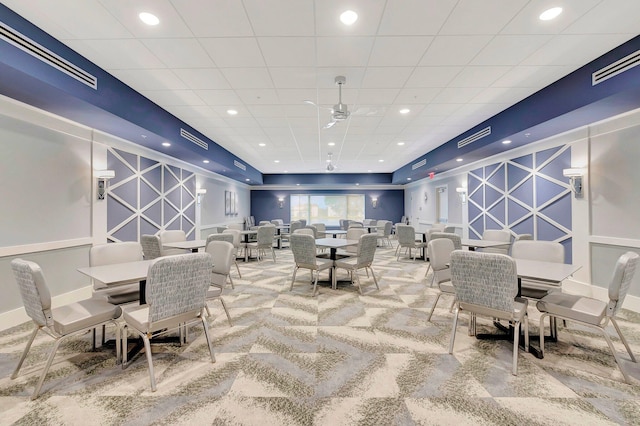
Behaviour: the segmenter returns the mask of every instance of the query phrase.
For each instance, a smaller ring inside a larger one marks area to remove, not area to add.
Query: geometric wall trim
[[[109,181],[107,188],[107,240],[111,242],[130,241],[139,241],[142,234],[156,234],[165,229],[183,229],[189,241],[195,239],[195,193],[196,183],[195,174],[183,169],[113,148],[108,148],[107,157],[107,168],[115,171],[115,177]]]
[[[567,178],[563,177],[562,170],[571,166],[571,149],[569,144],[537,152],[470,171],[467,175],[469,238],[481,238],[485,229],[509,229],[513,237],[519,234],[530,233],[535,239],[561,242],[565,247],[565,262],[570,263],[572,258],[571,190]]]

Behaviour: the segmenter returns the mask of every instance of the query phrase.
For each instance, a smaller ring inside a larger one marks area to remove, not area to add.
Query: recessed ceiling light
[[[203,160],[203,163],[208,164],[210,163],[210,160]]]
[[[355,183],[356,186],[359,186],[359,183]]]
[[[461,158],[457,158],[456,160],[457,162],[461,162],[464,160]]]
[[[367,170],[368,173],[371,173],[373,171],[371,170]]]
[[[342,23],[349,26],[356,22],[358,18],[358,17],[357,13],[351,10],[347,10],[340,15],[340,19]]]
[[[262,147],[266,146],[266,144],[264,143],[259,143],[259,146]]]
[[[398,111],[402,114],[408,114],[410,111],[410,109],[406,108],[402,109],[401,109]]]
[[[377,161],[381,162],[384,162],[384,159],[380,159]]]
[[[237,110],[229,109],[226,112],[230,115],[237,115],[238,113],[238,111]]]
[[[168,142],[164,142],[163,141],[162,146],[168,147],[172,145]]]
[[[297,183],[296,186],[300,186],[300,183]]]
[[[502,144],[509,144],[513,141],[509,140],[506,140],[502,141]]]
[[[247,178],[244,180],[248,182],[251,180],[248,178]]]
[[[143,12],[139,14],[139,16],[140,20],[144,23],[148,25],[153,26],[158,25],[160,21],[158,17],[150,13],[147,12]]]
[[[284,173],[288,173],[288,171],[286,170],[284,170]]]
[[[408,176],[407,181],[411,181],[413,179],[409,177]]]
[[[281,161],[279,160],[274,160],[275,163],[279,163]]]
[[[539,15],[539,19],[545,21],[551,20],[555,18],[561,14],[563,10],[561,7],[554,7],[545,11]]]
[[[330,142],[329,141],[328,146],[335,146],[335,143],[334,142]]]
[[[397,144],[398,146],[402,146],[405,145],[405,142],[398,142]]]

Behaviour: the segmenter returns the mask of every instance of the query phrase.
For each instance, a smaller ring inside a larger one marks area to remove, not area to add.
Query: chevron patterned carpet
[[[67,425],[147,425],[151,424],[272,425],[487,425],[640,424],[640,365],[631,362],[618,338],[613,341],[635,384],[625,384],[603,338],[593,331],[569,323],[559,331],[560,342],[547,344],[544,360],[520,351],[518,377],[511,374],[512,346],[511,342],[479,340],[467,335],[467,318],[461,316],[453,356],[447,352],[451,328],[450,297],[442,296],[431,322],[425,321],[437,291],[429,287],[430,275],[424,278],[428,263],[402,258],[397,262],[392,248],[378,248],[374,268],[381,290],[362,272],[363,295],[347,283],[334,290],[324,283],[312,299],[308,271],[300,272],[290,292],[293,263],[290,249],[278,250],[275,265],[270,259],[241,263],[242,279],[232,270],[235,288],[227,286],[224,296],[234,323],[230,327],[219,302],[211,300],[211,327],[217,362],[212,364],[201,328],[192,327],[187,345],[154,345],[152,350],[158,390],[151,393],[146,358],[139,355],[125,371],[115,364],[114,350],[103,347],[92,353],[88,333],[61,346],[38,400],[29,401],[52,339],[39,336],[17,380],[9,379],[32,329],[29,323],[0,333],[0,424]],[[640,355],[640,315],[623,310],[621,326],[636,354]],[[538,312],[530,306],[531,334],[538,334]],[[478,332],[496,332],[491,322],[478,318]],[[339,278],[348,278],[342,270]]]

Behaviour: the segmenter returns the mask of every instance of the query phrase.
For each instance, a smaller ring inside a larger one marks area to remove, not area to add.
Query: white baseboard
[[[0,313],[0,332],[26,322],[30,321],[30,318],[23,307],[2,313]],[[87,286],[79,289],[53,297],[52,298],[52,306],[55,307],[60,306],[89,298],[92,296],[93,290],[92,286]]]
[[[570,279],[568,279],[563,282],[563,291],[574,294],[591,297],[604,301],[608,301],[608,288],[604,288],[596,286]],[[625,299],[622,307],[633,312],[640,313],[640,297],[637,296],[627,295]]]

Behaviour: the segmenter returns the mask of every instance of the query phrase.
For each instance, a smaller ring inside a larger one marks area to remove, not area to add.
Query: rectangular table
[[[249,242],[249,236],[252,235],[257,235],[257,229],[255,230],[244,230],[240,231],[240,235],[243,236],[245,247],[244,254],[245,252],[244,261],[248,263],[248,251],[246,246]]]
[[[282,230],[286,230],[290,229],[290,224],[285,224],[281,225],[276,225],[276,231],[277,247],[278,249],[282,249]]]
[[[524,278],[547,281],[547,282],[559,284],[581,268],[581,266],[570,264],[522,259],[514,259],[516,262],[516,266],[518,278],[518,292],[517,297],[520,297],[521,285],[521,279]],[[493,322],[497,327],[508,334],[503,335],[485,334],[475,335],[480,339],[513,339],[513,326],[506,327],[497,322]],[[538,349],[530,345],[528,351],[538,358],[542,357]],[[554,329],[554,325],[551,325],[551,341],[555,340],[557,333]],[[523,346],[524,342],[521,338],[521,343]]]
[[[465,239],[461,239],[462,246],[468,247],[470,251],[474,251],[477,248],[486,248],[495,247],[506,246],[510,245],[510,242],[498,241],[487,240]]]
[[[199,249],[206,246],[206,240],[190,240],[188,241],[184,241],[172,242],[163,244],[163,247],[170,248],[174,248],[190,250],[195,253],[199,251]]]
[[[343,248],[349,246],[358,245],[359,241],[357,240],[349,240],[342,238],[321,238],[316,240],[316,247],[325,248],[330,248],[330,254],[329,258],[334,262],[334,266],[329,270],[330,276],[330,280],[332,288],[336,290],[337,284],[335,269],[335,261],[337,258],[337,248]]]

